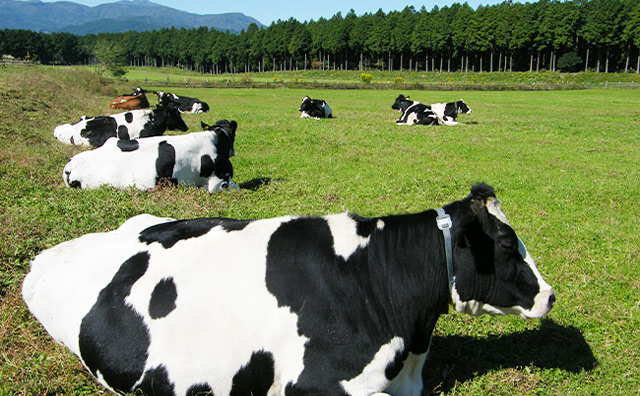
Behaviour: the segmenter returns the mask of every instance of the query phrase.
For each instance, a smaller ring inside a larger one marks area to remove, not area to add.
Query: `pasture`
[[[200,120],[210,124],[221,118],[238,121],[233,179],[242,189],[212,195],[201,189],[161,186],[149,191],[111,189],[86,190],[66,189],[60,173],[70,157],[83,149],[61,145],[52,136],[54,126],[87,116],[112,113],[107,104],[115,95],[132,90],[130,84],[113,85],[82,69],[0,68],[0,219],[0,395],[89,395],[103,391],[71,353],[53,341],[27,310],[20,296],[21,283],[32,258],[44,249],[84,234],[115,229],[127,219],[141,213],[178,218],[215,216],[251,219],[287,215],[320,215],[350,211],[366,216],[416,212],[440,206],[467,196],[472,183],[483,181],[493,185],[509,220],[530,251],[546,281],[556,289],[557,305],[545,319],[528,321],[513,317],[471,317],[450,312],[439,319],[425,374],[425,394],[576,395],[580,394],[640,394],[640,283],[637,272],[640,255],[640,107],[640,90],[594,90],[527,92],[332,91],[176,88],[173,93],[200,98],[212,106],[209,113],[183,116],[191,131],[199,131]],[[397,126],[391,105],[399,92],[427,104],[464,98],[474,114],[459,116],[459,127]],[[336,118],[324,120],[299,119],[298,104],[305,95],[327,100]]]

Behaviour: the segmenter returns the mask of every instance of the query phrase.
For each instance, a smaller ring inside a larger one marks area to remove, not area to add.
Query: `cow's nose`
[[[556,299],[555,294],[551,294],[549,297],[548,303],[549,307],[553,307],[555,305]]]

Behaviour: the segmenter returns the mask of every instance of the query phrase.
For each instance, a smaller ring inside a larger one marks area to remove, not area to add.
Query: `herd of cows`
[[[69,348],[101,384],[115,393],[141,392],[148,395],[285,396],[299,395],[420,396],[423,389],[422,372],[436,320],[452,306],[458,313],[499,315],[514,314],[529,319],[545,317],[555,303],[554,291],[543,279],[527,249],[508,222],[492,187],[482,183],[473,186],[468,197],[421,213],[367,218],[350,213],[313,217],[290,216],[253,220],[214,218],[177,220],[144,214],[133,217],[111,232],[88,234],[41,252],[32,262],[21,293],[30,310],[55,340]],[[56,128],[56,138],[67,143],[93,145],[98,142],[98,147],[74,156],[63,171],[67,186],[89,188],[105,184],[151,188],[162,178],[217,190],[231,187],[233,145],[237,122],[222,120],[213,125],[201,124],[204,131],[178,136],[154,136],[165,127],[183,128],[177,96],[160,93],[156,110],[130,110],[106,120],[96,117]],[[463,103],[425,106],[401,96],[392,107],[402,112],[399,124],[454,125],[457,114],[472,111]],[[332,117],[328,102],[305,97],[300,107],[303,117]],[[107,124],[112,137],[104,138]]]
[[[63,179],[66,186],[77,188],[98,188],[105,185],[121,188],[133,187],[141,189],[151,189],[165,179],[174,184],[203,187],[212,192],[239,188],[231,179],[234,171],[229,158],[234,155],[233,145],[237,126],[235,121],[220,120],[212,126],[203,125],[203,131],[186,135],[166,137],[162,136],[167,129],[185,132],[189,129],[180,115],[184,113],[197,113],[209,111],[209,105],[196,98],[183,97],[160,91],[154,92],[158,98],[158,105],[151,111],[144,89],[137,87],[132,94],[119,96],[110,103],[110,107],[128,111],[107,116],[82,117],[79,121],[58,126],[54,131],[54,138],[63,143],[92,147],[96,149],[76,154],[63,169]],[[400,125],[456,125],[457,114],[470,114],[471,110],[463,100],[452,103],[440,103],[425,105],[400,94],[391,108],[400,111],[401,117],[395,122]],[[300,105],[301,118],[332,118],[332,110],[326,101],[305,96]]]

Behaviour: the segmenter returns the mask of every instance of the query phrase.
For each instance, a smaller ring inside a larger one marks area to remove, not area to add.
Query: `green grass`
[[[283,71],[255,73],[242,73],[204,74],[172,68],[131,67],[127,69],[126,79],[144,84],[169,83],[173,84],[242,83],[271,84],[275,83],[292,85],[303,84],[339,83],[345,86],[400,87],[405,83],[409,86],[415,84],[438,87],[446,84],[463,89],[467,87],[484,87],[484,89],[496,89],[501,86],[552,87],[561,87],[606,84],[629,83],[640,84],[640,75],[633,73],[569,73],[542,71],[538,72],[519,72],[515,73],[495,72],[491,73],[485,72],[454,72],[448,73],[400,70],[388,71],[368,70],[363,73],[372,74],[371,84],[362,84],[360,79],[361,71],[319,70]]]
[[[109,99],[134,87],[124,84],[115,87],[82,70],[17,68],[0,69],[0,219],[0,395],[35,395],[96,394],[102,390],[83,369],[77,358],[55,343],[29,313],[20,297],[20,285],[32,258],[42,250],[87,233],[114,229],[129,217],[142,213],[179,218],[210,216],[261,218],[288,214],[321,215],[349,210],[365,216],[413,212],[434,208],[466,196],[472,184],[482,180],[494,186],[508,218],[533,255],[545,279],[554,287],[559,302],[544,321],[526,321],[513,317],[472,317],[451,313],[440,318],[425,377],[425,394],[570,395],[638,394],[640,389],[640,282],[636,273],[640,254],[639,166],[640,162],[640,90],[604,90],[527,92],[337,91],[172,88],[174,92],[206,100],[212,109],[209,113],[183,116],[193,132],[202,120],[208,123],[224,118],[238,121],[234,181],[244,187],[239,191],[212,195],[201,189],[161,187],[150,191],[103,189],[83,191],[65,188],[60,175],[65,162],[80,149],[59,145],[51,135],[55,125],[76,120],[82,115],[107,114]],[[398,114],[389,108],[399,92],[426,103],[465,99],[474,114],[462,116],[458,127],[404,127],[394,125]],[[298,104],[306,94],[329,101],[336,119],[318,120],[299,119]]]

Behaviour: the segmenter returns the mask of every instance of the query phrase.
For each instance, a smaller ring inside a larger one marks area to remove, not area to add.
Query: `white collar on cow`
[[[437,226],[442,232],[444,237],[445,247],[445,255],[446,259],[448,276],[449,288],[452,299],[453,297],[453,286],[455,279],[453,269],[452,249],[451,234],[450,230],[452,226],[452,222],[450,216],[445,212],[443,208],[436,209],[437,214],[436,220]]]

